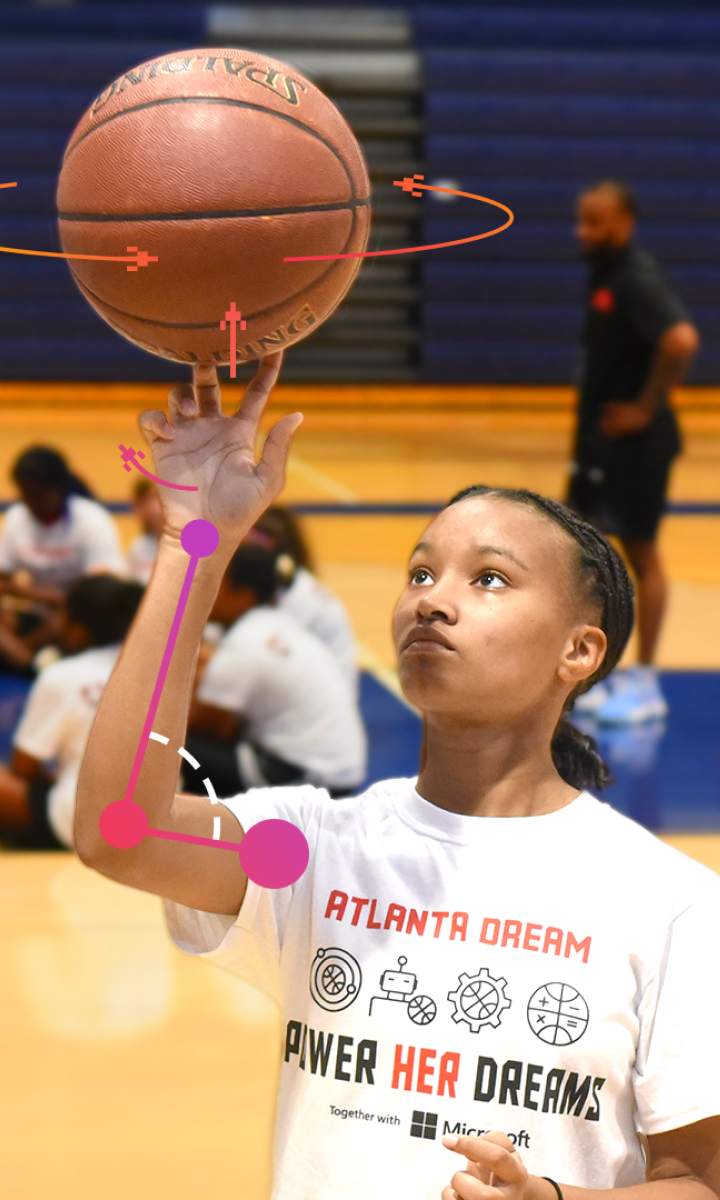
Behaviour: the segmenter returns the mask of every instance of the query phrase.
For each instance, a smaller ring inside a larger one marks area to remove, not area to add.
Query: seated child
[[[366,769],[366,736],[356,700],[334,655],[322,642],[273,602],[278,586],[276,554],[257,545],[243,543],[230,562],[210,617],[227,630],[204,668],[202,679],[191,708],[187,748],[199,761],[220,795],[233,795],[255,785],[313,782],[337,795],[349,793],[362,783]],[[204,793],[200,775],[183,770],[186,791]]]
[[[80,765],[99,701],[121,650],[121,644],[133,620],[144,591],[139,584],[100,574],[79,579],[72,583],[62,606],[62,642],[70,655],[43,669],[30,691],[23,715],[14,736],[14,751],[10,768],[0,766],[0,840],[20,848],[72,848],[76,782]]]
[[[23,452],[15,462],[11,474],[21,499],[9,507],[0,530],[0,593],[17,601],[14,610],[5,607],[0,614],[0,669],[27,669],[36,651],[58,637],[58,609],[67,588],[76,578],[96,572],[124,574],[126,566],[114,520],[101,504],[92,499],[86,486],[71,471],[64,457],[51,447],[35,446]]]
[[[269,507],[256,524],[247,539],[277,550],[283,587],[277,601],[279,607],[290,614],[303,626],[323,641],[336,657],[354,691],[358,690],[357,647],[348,615],[340,599],[315,576],[308,547],[298,523],[291,513],[280,505]]]

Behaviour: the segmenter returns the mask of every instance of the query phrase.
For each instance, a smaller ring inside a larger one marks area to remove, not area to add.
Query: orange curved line
[[[491,231],[470,237],[441,243],[390,250],[382,250],[360,253],[333,255],[300,256],[284,257],[283,262],[318,261],[341,259],[350,259],[381,256],[423,251],[464,244],[496,235],[508,228],[514,221],[514,214],[510,208],[502,203],[489,198],[462,191],[415,182],[413,186],[418,189],[429,190],[475,199],[492,205],[501,209],[507,213],[509,218],[504,224]]]
[[[135,257],[107,256],[75,254],[67,254],[55,252],[45,252],[14,248],[4,247],[0,246],[0,252],[6,252],[34,256],[55,257],[69,259],[79,259],[101,261],[132,262],[138,261]]]
[[[4,252],[20,254],[32,256],[55,257],[70,259],[78,259],[99,261],[137,262],[137,258],[131,257],[69,254],[54,252],[44,252],[5,247],[0,247],[0,252]],[[1,183],[0,188],[17,187],[17,182]],[[152,259],[152,261],[157,261],[157,259]]]

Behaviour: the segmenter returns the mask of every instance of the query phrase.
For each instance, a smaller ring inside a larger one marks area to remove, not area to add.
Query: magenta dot
[[[209,521],[202,519],[197,519],[186,524],[181,533],[181,543],[183,548],[189,556],[199,558],[209,556],[216,550],[219,540],[219,535],[216,527]]]
[[[147,834],[148,826],[147,814],[141,806],[132,801],[121,800],[112,803],[103,810],[99,820],[99,827],[102,836],[109,845],[121,849],[132,848],[139,844]]]
[[[308,843],[302,832],[292,823],[279,819],[269,819],[260,822],[249,829],[244,836],[239,852],[241,866],[247,877],[260,886],[276,889],[288,886],[298,880],[307,868],[309,857]]]

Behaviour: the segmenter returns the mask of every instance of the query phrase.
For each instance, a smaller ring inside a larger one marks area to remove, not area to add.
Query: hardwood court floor
[[[83,867],[71,854],[2,854],[0,858],[0,1022],[3,1029],[0,1094],[3,1194],[9,1200],[127,1200],[195,1200],[199,1194],[218,1200],[266,1200],[269,1193],[271,1135],[281,1036],[280,1014],[261,992],[210,966],[176,952],[164,933],[158,899],[105,880]],[[310,395],[307,420],[297,436],[283,499],[287,502],[443,501],[460,488],[476,481],[523,486],[561,496],[568,455],[571,423],[567,403],[533,408],[532,397],[507,410],[500,404],[405,406],[317,406]],[[12,498],[6,470],[18,451],[33,441],[60,446],[103,500],[127,500],[133,480],[122,470],[117,443],[137,445],[136,414],[161,402],[162,389],[130,397],[127,389],[97,391],[66,388],[0,396],[0,497]],[[319,570],[347,603],[368,662],[391,671],[390,611],[403,582],[405,560],[427,517],[321,516],[305,519]],[[664,666],[720,668],[720,517],[670,517],[663,530],[663,545],[672,579],[671,607],[660,656]],[[675,472],[671,496],[678,501],[720,501],[720,409],[685,413],[686,451]],[[664,838],[720,872],[720,834]],[[277,414],[297,404],[286,392],[276,406]],[[135,532],[131,517],[120,520],[125,541]]]

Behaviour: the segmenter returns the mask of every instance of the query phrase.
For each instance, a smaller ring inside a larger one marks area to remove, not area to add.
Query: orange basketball
[[[64,253],[128,256],[131,246],[159,259],[131,270],[119,262],[67,260],[84,297],[111,326],[143,349],[172,360],[230,362],[230,334],[219,326],[233,301],[247,326],[237,330],[237,361],[259,358],[297,342],[331,314],[351,286],[362,259],[285,263],[284,256],[361,253],[366,248],[370,224],[369,181],[363,155],[349,126],[334,105],[318,88],[287,65],[241,49],[203,49],[159,58],[136,67],[110,85],[81,119],[66,150],[58,184],[59,229]]]

